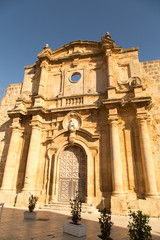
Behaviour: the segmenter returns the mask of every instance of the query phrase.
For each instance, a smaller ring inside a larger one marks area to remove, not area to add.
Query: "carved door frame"
[[[99,164],[99,158],[97,158],[97,154],[98,144],[97,142],[91,145],[83,138],[84,139],[76,139],[75,142],[74,146],[79,146],[83,151],[85,155],[86,159],[86,171],[87,169],[86,178],[86,190],[85,188],[86,193],[85,202],[89,204],[93,204],[95,197],[100,195],[100,185]],[[49,182],[50,188],[50,192],[48,196],[49,201],[58,202],[59,200],[58,196],[59,192],[59,175],[60,161],[60,157],[62,153],[66,147],[70,146],[72,145],[68,143],[68,139],[67,141],[60,141],[59,137],[59,133],[54,141],[49,147],[48,154],[50,157],[51,164],[49,172],[50,176],[51,176]],[[58,141],[57,143],[56,139],[57,137]]]

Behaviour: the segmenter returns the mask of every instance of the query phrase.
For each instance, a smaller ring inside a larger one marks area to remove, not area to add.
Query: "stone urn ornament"
[[[63,232],[77,237],[81,237],[86,235],[86,227],[82,224],[80,224],[77,222],[81,220],[81,216],[82,202],[79,198],[78,193],[77,193],[75,198],[74,200],[70,200],[71,210],[72,218],[72,222],[68,222],[64,223],[63,228]]]
[[[34,209],[39,198],[38,197],[33,195],[33,194],[30,193],[29,199],[28,200],[29,202],[28,207],[29,211],[25,211],[24,214],[24,219],[29,219],[27,220],[31,219],[29,220],[35,220],[36,218],[37,212],[34,212]]]

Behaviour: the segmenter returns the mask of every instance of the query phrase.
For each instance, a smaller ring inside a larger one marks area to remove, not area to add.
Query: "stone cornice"
[[[58,62],[63,60],[64,61],[71,58],[84,57],[82,58],[87,57],[90,55],[92,56],[93,55],[103,53],[102,49],[101,48],[101,44],[100,42],[88,41],[75,41],[65,45],[64,46],[52,51],[47,44],[43,51],[41,51],[38,55],[39,60],[48,59],[53,62]],[[69,50],[75,48],[73,47],[78,47],[82,48],[86,47],[86,46],[91,48],[92,50],[88,52],[74,51],[71,53],[67,53],[66,55],[66,51],[68,52]],[[63,52],[64,52],[64,56],[60,56]],[[58,56],[59,55],[59,58]]]
[[[85,58],[98,56],[103,54],[105,54],[101,51],[97,52],[89,52],[83,53],[77,52],[69,54],[68,55],[56,58],[53,58],[51,55],[45,54],[42,56],[38,58],[42,61],[45,60],[49,60],[50,63],[55,64],[61,63],[65,61],[71,60],[79,58],[80,59]]]
[[[27,108],[27,113],[31,115],[40,114],[40,115],[47,114],[62,112],[66,112],[76,110],[76,111],[81,110],[96,109],[100,106],[94,105],[80,105],[82,106],[77,106],[63,107],[51,109],[48,110],[42,107],[33,107]]]
[[[133,106],[137,106],[135,107],[142,106],[148,106],[151,102],[151,97],[141,97],[137,98],[125,99],[120,98],[114,99],[105,99],[101,101],[103,106],[104,104],[105,106],[105,107],[109,109],[109,108],[115,106],[113,107],[118,107]]]
[[[147,103],[147,104],[151,102],[151,97],[140,97],[138,98],[133,98],[130,100],[132,103],[136,103],[136,104],[140,103],[144,102],[142,103]]]
[[[31,68],[36,67],[37,64],[35,63],[36,64],[25,66],[24,68],[25,70],[29,69],[33,69]]]
[[[19,117],[27,115],[27,112],[21,109],[14,109],[7,111],[9,117],[12,118]]]
[[[121,53],[131,52],[135,51],[139,51],[139,48],[137,47],[132,47],[134,48],[130,48],[122,49]]]

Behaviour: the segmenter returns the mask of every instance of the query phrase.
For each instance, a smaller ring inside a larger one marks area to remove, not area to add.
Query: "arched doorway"
[[[83,202],[85,202],[86,188],[86,175],[87,170],[86,165],[86,157],[83,150],[78,146],[71,146],[65,148],[60,157],[60,161],[59,180],[59,201],[62,202],[67,202],[71,199],[74,199],[77,191],[78,191],[79,195]]]

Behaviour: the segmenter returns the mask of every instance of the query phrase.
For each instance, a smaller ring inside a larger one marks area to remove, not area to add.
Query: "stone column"
[[[144,174],[145,180],[146,195],[149,196],[154,196],[158,195],[157,193],[157,189],[155,172],[152,155],[152,151],[151,148],[149,135],[147,125],[146,119],[142,118],[139,118],[138,120],[140,139],[141,150],[142,156],[142,161]]]
[[[6,163],[4,172],[2,185],[1,189],[6,190],[16,190],[16,186],[17,182],[18,172],[20,163],[22,140],[23,129],[20,124],[19,122],[19,118],[15,118],[17,119],[13,119],[12,128],[12,132],[9,147]]]
[[[39,84],[38,95],[44,96],[45,92],[45,84],[47,76],[47,72],[48,66],[47,62],[42,62],[40,68],[41,66],[41,72]]]
[[[23,190],[26,191],[34,191],[38,190],[36,185],[37,185],[36,179],[37,181],[37,176],[38,172],[37,171],[38,169],[39,155],[41,140],[41,129],[39,125],[38,124],[34,124],[33,126],[32,124],[32,129],[30,142],[27,161],[26,167],[25,178],[24,186]]]
[[[121,156],[120,147],[119,137],[118,128],[118,123],[117,119],[110,119],[110,142],[111,150],[112,168],[112,172],[113,190],[112,195],[123,195],[123,187],[122,170]]]

